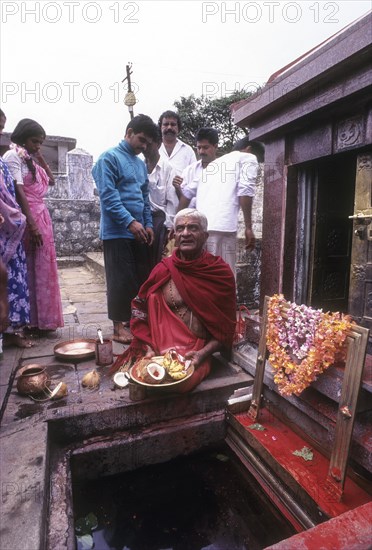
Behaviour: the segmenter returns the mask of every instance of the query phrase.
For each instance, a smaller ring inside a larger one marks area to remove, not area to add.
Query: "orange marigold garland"
[[[268,309],[267,342],[267,348],[270,352],[269,361],[275,372],[274,379],[282,395],[298,395],[314,381],[320,374],[337,360],[343,359],[346,354],[345,340],[353,324],[350,316],[339,313],[322,312],[303,305],[299,305],[286,301],[283,295],[275,295],[270,298]]]

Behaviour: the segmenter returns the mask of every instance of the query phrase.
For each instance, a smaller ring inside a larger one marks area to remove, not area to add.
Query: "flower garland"
[[[32,160],[32,158],[31,156],[25,148],[12,142],[9,144],[10,149],[14,150],[21,159],[26,161],[27,160]]]
[[[344,358],[346,353],[345,341],[348,333],[353,325],[350,316],[338,313],[323,313],[321,309],[316,310],[304,305],[299,305],[286,301],[282,295],[275,295],[270,298],[268,309],[267,342],[267,348],[270,352],[269,361],[275,372],[273,381],[278,385],[279,391],[282,395],[298,395],[314,381],[322,372],[336,361]]]

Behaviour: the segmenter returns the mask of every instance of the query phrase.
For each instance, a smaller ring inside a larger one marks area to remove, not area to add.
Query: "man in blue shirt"
[[[131,313],[131,301],[137,294],[139,288],[149,275],[149,247],[153,244],[154,234],[149,199],[148,178],[146,164],[136,156],[145,152],[147,147],[157,136],[157,127],[149,116],[139,115],[131,120],[126,129],[124,140],[101,155],[93,168],[92,173],[97,186],[101,205],[100,237],[103,241],[103,246],[107,288],[108,316],[114,323],[114,340],[124,343],[129,343],[131,339],[129,324]]]

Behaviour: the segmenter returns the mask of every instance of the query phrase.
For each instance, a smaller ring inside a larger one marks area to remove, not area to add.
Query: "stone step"
[[[103,252],[88,252],[84,254],[85,262],[87,267],[94,272],[99,276],[105,280],[105,272]]]
[[[281,396],[269,368],[265,368],[264,376],[264,396],[279,416],[291,426],[301,426],[302,430],[307,434],[312,444],[317,445],[329,454],[333,444],[338,407],[337,401],[341,394],[341,378],[337,368],[325,373],[320,378],[324,377],[330,380],[310,386],[299,397],[293,396]],[[350,456],[353,467],[357,469],[361,467],[364,472],[372,473],[372,463],[371,450],[369,441],[372,433],[371,420],[372,415],[370,393],[370,384],[363,384],[358,403],[358,411],[355,420]],[[257,351],[247,345],[242,345],[234,349],[232,356],[233,361],[254,377],[255,375]],[[367,379],[371,378],[369,373]]]

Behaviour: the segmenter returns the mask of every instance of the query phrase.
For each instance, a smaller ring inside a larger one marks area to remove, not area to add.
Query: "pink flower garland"
[[[338,313],[323,313],[321,309],[316,310],[304,305],[299,305],[286,301],[282,295],[275,295],[270,298],[268,310],[267,343],[267,348],[270,352],[269,361],[275,372],[274,379],[282,395],[299,395],[306,388],[327,368],[336,361],[345,357],[345,341],[353,323],[350,316]]]
[[[15,151],[19,157],[23,160],[28,160],[32,158],[28,152],[25,148],[14,143],[10,143],[9,147]]]

